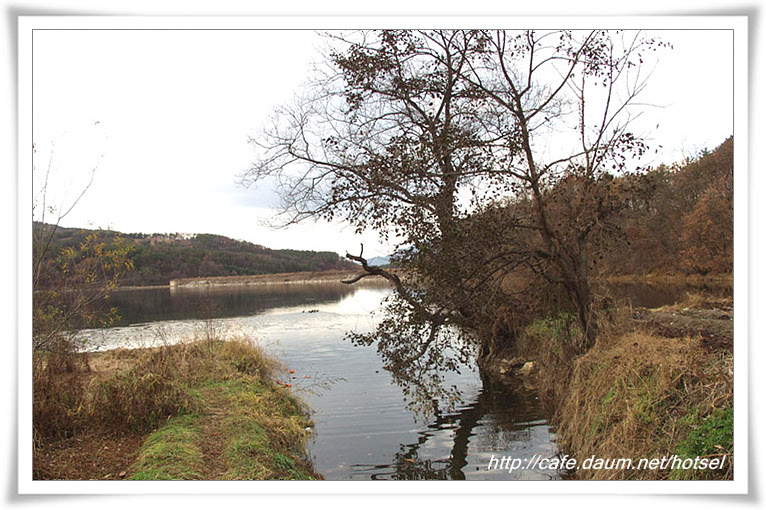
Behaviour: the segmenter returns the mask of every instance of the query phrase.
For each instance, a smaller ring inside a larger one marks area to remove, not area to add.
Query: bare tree
[[[596,336],[590,273],[592,262],[589,251],[589,239],[620,205],[610,199],[609,187],[613,175],[630,169],[629,162],[643,154],[648,146],[629,129],[636,117],[637,98],[646,86],[648,77],[642,67],[645,53],[663,46],[660,41],[646,37],[640,32],[630,33],[591,30],[582,32],[565,31],[508,33],[504,31],[484,32],[485,54],[463,77],[492,102],[493,107],[512,117],[512,126],[496,125],[493,129],[503,141],[502,151],[494,160],[498,165],[497,170],[507,173],[514,179],[522,195],[531,201],[532,206],[526,226],[538,232],[541,243],[535,254],[540,263],[535,265],[547,279],[562,284],[576,306],[580,325],[590,347]],[[491,118],[507,120],[508,116],[496,113]],[[512,157],[507,157],[509,147],[516,147]],[[547,151],[544,144],[556,143]]]
[[[444,357],[446,350],[459,353],[454,359],[466,359],[475,345],[455,340],[455,325],[472,325],[478,307],[487,305],[478,295],[496,287],[498,276],[524,266],[563,286],[577,308],[582,329],[590,346],[596,334],[590,280],[589,239],[603,230],[610,212],[617,206],[609,193],[612,174],[628,169],[630,158],[643,152],[646,146],[628,129],[634,117],[631,108],[646,82],[640,71],[644,52],[659,45],[641,35],[606,32],[446,30],[424,31],[388,30],[329,35],[337,48],[328,55],[326,73],[314,82],[308,94],[276,112],[273,123],[254,143],[260,156],[242,178],[246,186],[268,178],[279,183],[284,221],[288,224],[308,218],[344,219],[360,230],[371,228],[399,242],[397,261],[411,278],[405,283],[392,273],[369,266],[361,254],[348,257],[361,263],[363,272],[349,283],[370,275],[390,279],[397,291],[391,311],[410,320],[383,321],[377,332],[358,341],[377,344],[390,366],[405,366],[454,367],[453,359]],[[480,232],[465,227],[503,203],[516,204],[502,222]]]

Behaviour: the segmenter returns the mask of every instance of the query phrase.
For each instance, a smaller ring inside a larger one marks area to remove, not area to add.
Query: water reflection
[[[419,432],[415,441],[401,445],[390,464],[359,464],[351,466],[351,479],[430,480],[480,480],[484,479],[507,480],[552,480],[566,478],[566,473],[555,470],[519,470],[512,473],[502,470],[489,470],[490,458],[508,455],[526,458],[535,455],[551,458],[558,453],[547,421],[540,416],[540,409],[533,391],[521,387],[511,388],[503,386],[492,389],[487,381],[473,401],[452,413],[438,416]]]
[[[629,302],[634,306],[650,308],[655,308],[676,303],[684,300],[689,293],[701,293],[723,297],[732,295],[732,286],[725,284],[712,285],[702,284],[698,285],[686,284],[658,284],[639,282],[633,283],[610,283],[606,289],[602,289],[601,293],[607,293],[619,303]]]
[[[293,387],[314,411],[315,433],[308,448],[317,470],[330,480],[439,480],[541,480],[567,478],[565,473],[543,470],[487,470],[492,457],[530,458],[535,454],[547,459],[557,454],[555,439],[533,389],[492,385],[470,369],[446,375],[445,384],[457,386],[464,400],[451,411],[426,419],[411,412],[401,388],[393,384],[374,346],[354,346],[344,338],[348,331],[363,333],[373,330],[377,319],[373,313],[390,290],[386,288],[363,287],[324,283],[188,289],[172,293],[168,288],[114,292],[110,305],[119,307],[123,319],[120,327],[83,332],[93,348],[138,347],[191,339],[200,333],[200,324],[213,324],[221,334],[245,335],[256,340],[296,372]],[[623,285],[612,288],[612,297],[631,297],[636,306],[661,306],[683,298],[689,287],[665,288],[642,285]]]
[[[134,324],[167,321],[190,320],[204,318],[223,318],[255,315],[276,308],[298,306],[308,307],[312,305],[335,303],[354,294],[358,289],[341,283],[307,283],[305,284],[280,284],[220,287],[205,287],[155,288],[135,290],[120,290],[113,292],[109,299],[109,306],[118,307],[120,314],[120,320],[115,326],[128,326]]]
[[[356,347],[344,338],[347,331],[364,332],[375,328],[376,318],[372,313],[390,291],[386,288],[352,287],[337,285],[286,285],[243,288],[200,289],[171,295],[168,288],[115,293],[112,304],[121,307],[125,326],[87,332],[99,348],[150,345],[193,338],[200,328],[200,304],[217,303],[217,318],[213,321],[220,332],[250,336],[283,361],[294,373],[293,387],[314,411],[315,433],[308,448],[317,470],[330,480],[387,479],[484,479],[507,480],[518,478],[545,479],[551,473],[487,471],[490,455],[531,454],[550,456],[556,452],[552,434],[532,391],[490,386],[469,369],[447,375],[444,383],[458,387],[464,398],[454,411],[426,419],[411,412],[401,388],[393,384],[374,347]]]

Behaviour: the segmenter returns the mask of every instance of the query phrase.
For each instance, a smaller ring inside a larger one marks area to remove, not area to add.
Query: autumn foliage
[[[365,262],[363,251],[346,256],[360,264],[360,275],[345,282],[351,284],[365,277],[384,277],[397,289],[375,331],[350,339],[364,345],[376,344],[385,362],[399,380],[423,388],[428,377],[476,354],[484,360],[514,344],[522,326],[550,314],[567,313],[576,319],[582,338],[571,356],[584,354],[596,343],[601,312],[611,307],[598,288],[605,276],[655,273],[730,272],[732,255],[731,196],[731,140],[712,153],[700,155],[683,164],[644,171],[640,162],[650,148],[631,128],[646,81],[639,78],[644,63],[669,49],[669,44],[640,31],[381,30],[326,34],[332,43],[321,72],[293,101],[274,110],[274,122],[252,141],[256,154],[252,166],[240,176],[244,185],[279,181],[280,218],[285,226],[309,219],[345,220],[360,232],[373,229],[386,241],[395,243],[394,263],[408,276],[407,280]]]
[[[624,200],[627,205],[620,213],[617,221],[622,234],[611,243],[600,270],[605,274],[733,274],[734,237],[733,232],[733,179],[733,138],[730,137],[714,150],[672,167],[662,166],[639,175],[622,179],[625,190]]]

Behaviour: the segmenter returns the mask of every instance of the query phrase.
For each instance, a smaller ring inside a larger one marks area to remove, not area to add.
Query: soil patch
[[[34,453],[34,469],[33,478],[37,480],[117,480],[126,478],[130,466],[135,460],[145,437],[144,435],[108,436],[96,433],[91,433],[68,439],[47,443],[43,446],[38,446]]]
[[[228,467],[223,457],[223,453],[227,439],[220,426],[221,421],[225,415],[224,402],[216,390],[206,389],[203,393],[205,400],[208,405],[205,415],[200,424],[200,429],[202,440],[199,446],[206,469],[206,480],[221,480],[227,471]]]
[[[660,336],[671,338],[697,336],[701,338],[703,346],[712,351],[729,350],[733,349],[733,332],[734,326],[733,311],[688,309],[676,311],[638,309],[634,311],[633,322],[640,328]]]

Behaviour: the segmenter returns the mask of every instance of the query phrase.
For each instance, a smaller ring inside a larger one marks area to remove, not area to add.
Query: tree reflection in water
[[[548,428],[546,421],[540,419],[540,408],[533,390],[526,389],[519,380],[511,388],[504,384],[484,379],[482,389],[473,402],[461,407],[454,412],[437,414],[423,431],[419,432],[416,442],[402,444],[389,465],[355,465],[352,470],[357,474],[368,474],[371,480],[465,480],[469,478],[485,478],[488,463],[484,461],[481,453],[494,452],[497,456],[507,455],[522,448],[536,447],[541,450],[533,452],[539,454],[550,446],[546,441],[536,444],[531,429],[535,427]],[[443,439],[448,433],[450,437],[451,447],[448,454],[442,458],[430,458],[428,448],[440,435]],[[564,479],[568,477],[564,472],[551,471],[527,473],[530,477],[537,479]],[[509,474],[503,471],[491,473],[510,480],[518,477],[519,473]],[[543,455],[552,456],[558,453],[548,449]],[[490,433],[479,433],[479,427],[488,428]]]

